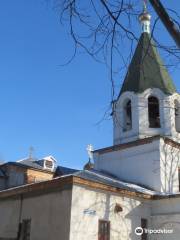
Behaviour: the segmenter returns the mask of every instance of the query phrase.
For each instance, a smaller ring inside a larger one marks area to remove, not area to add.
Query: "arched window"
[[[175,127],[177,132],[180,132],[180,103],[176,100],[174,101],[175,113]]]
[[[124,104],[123,108],[124,116],[124,120],[123,129],[124,131],[128,131],[132,129],[132,114],[131,103],[131,99],[130,101],[129,99],[125,101]]]
[[[148,99],[148,111],[149,123],[149,127],[152,128],[160,128],[160,118],[159,103],[158,99],[156,97],[150,96]]]

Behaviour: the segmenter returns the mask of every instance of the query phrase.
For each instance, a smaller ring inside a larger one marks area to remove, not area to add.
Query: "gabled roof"
[[[95,171],[82,170],[77,172],[73,174],[69,174],[55,178],[54,179],[30,184],[23,185],[0,191],[0,199],[8,198],[12,198],[14,196],[29,194],[27,195],[31,197],[30,193],[37,194],[46,194],[53,191],[57,190],[59,191],[64,190],[65,186],[70,189],[72,189],[72,185],[74,184],[82,186],[89,187],[92,189],[111,192],[116,194],[120,194],[122,196],[126,196],[132,198],[136,197],[149,200],[153,200],[175,198],[180,198],[180,193],[176,194],[167,194],[154,191],[135,184],[125,182],[118,179],[114,177],[101,172]]]
[[[55,168],[52,170],[45,168],[44,167],[42,163],[42,161],[46,160],[50,160],[55,162],[56,164],[57,160],[52,156],[48,156],[41,159],[31,158],[28,158],[30,157],[22,159],[17,161],[16,164],[18,164],[20,166],[25,166],[27,167],[36,169],[44,171],[49,171],[54,172],[55,170]]]
[[[154,42],[151,37],[149,33],[143,32],[139,40],[138,44],[131,62],[119,95],[126,91],[132,91],[136,93],[140,93],[144,91],[149,88],[157,88],[161,90],[166,94],[172,94],[177,91],[170,76],[167,71],[166,67],[164,66],[163,62],[158,53]]]
[[[31,167],[39,170],[44,170],[43,166],[41,165],[37,159],[29,158],[28,158],[15,162],[19,164],[19,166],[23,165],[27,167]]]
[[[45,169],[39,164],[35,162],[37,161],[31,160],[24,160],[20,162],[7,162],[1,165],[2,167],[12,165],[19,167],[25,168],[28,169],[32,169],[45,172],[53,173],[56,170],[52,171],[48,170],[50,169]]]

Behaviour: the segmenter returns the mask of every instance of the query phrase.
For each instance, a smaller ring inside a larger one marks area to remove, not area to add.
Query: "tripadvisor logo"
[[[139,236],[143,234],[143,228],[141,227],[137,227],[135,230],[135,234]]]
[[[162,229],[148,229],[144,228],[144,229],[141,227],[137,227],[135,230],[135,234],[139,236],[140,236],[144,233],[145,234],[169,234],[173,233],[173,229],[164,229],[166,228]]]

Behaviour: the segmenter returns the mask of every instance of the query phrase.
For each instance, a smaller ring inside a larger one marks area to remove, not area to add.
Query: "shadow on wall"
[[[175,146],[171,146],[166,144],[164,144],[161,155],[161,164],[162,162],[161,171],[161,187],[163,192],[171,193],[174,192],[178,192],[179,190],[179,174],[178,167],[180,163],[180,149],[176,148]]]
[[[93,203],[87,206],[87,209],[90,210],[94,209],[96,211],[96,215],[92,216],[88,216],[84,214],[79,220],[79,215],[74,215],[73,223],[75,223],[75,227],[73,227],[73,239],[82,239],[82,235],[86,236],[86,239],[97,240],[98,232],[98,221],[101,220],[110,221],[110,239],[114,240],[118,239],[119,240],[133,240],[138,239],[134,232],[135,228],[141,225],[141,218],[148,218],[150,213],[149,212],[150,208],[139,201],[135,199],[131,199],[126,197],[119,198],[118,196],[107,194],[100,196],[98,192],[93,202]],[[122,207],[122,211],[116,212],[114,207],[118,204]],[[79,199],[74,199],[75,202]],[[82,196],[82,201],[84,200]]]

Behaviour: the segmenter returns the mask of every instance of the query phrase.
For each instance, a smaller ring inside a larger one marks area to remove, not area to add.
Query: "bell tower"
[[[121,89],[118,97],[114,105],[113,117],[114,145],[106,148],[94,151],[95,170],[106,172],[111,174],[126,182],[134,183],[159,192],[168,193],[176,193],[180,190],[178,167],[180,163],[180,96],[176,91],[174,84],[158,53],[150,32],[150,23],[151,17],[147,10],[145,5],[139,18],[142,28],[142,33],[127,72]]]
[[[155,43],[152,38],[150,30],[151,16],[148,12],[145,4],[144,3],[143,11],[139,16],[139,20],[142,27],[142,33],[127,72],[119,95],[116,101],[113,116],[114,135],[113,139],[114,145],[128,142],[148,137],[159,135],[168,137],[179,141],[180,137],[180,96],[176,91],[174,84],[156,48]]]

